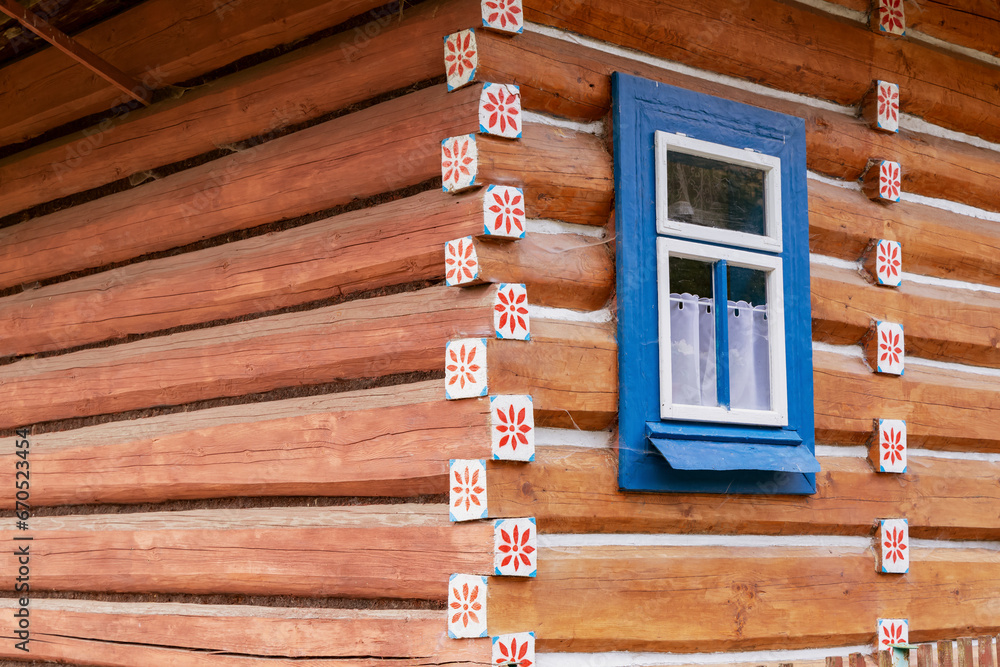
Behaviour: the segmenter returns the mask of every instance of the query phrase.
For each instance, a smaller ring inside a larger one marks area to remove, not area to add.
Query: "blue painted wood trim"
[[[646,422],[662,423],[665,428],[683,431],[687,440],[710,440],[715,433],[745,434],[747,441],[775,439],[780,431],[792,432],[812,455],[814,451],[814,430],[808,248],[808,229],[804,123],[802,119],[617,73],[612,76],[616,222],[619,367],[619,483],[622,490],[761,494],[814,494],[816,475],[781,471],[682,471],[673,469],[646,437]],[[783,261],[789,425],[782,429],[659,420],[659,365],[655,247],[655,173],[653,133],[657,130],[683,133],[692,137],[778,156],[781,160],[783,219]]]
[[[717,260],[714,265],[714,286],[713,291],[714,297],[715,323],[716,363],[717,400],[719,406],[729,409],[731,404],[730,395],[728,316],[728,287],[727,264],[726,260]]]
[[[719,442],[704,440],[673,440],[651,439],[651,443],[675,470],[697,470],[768,471],[798,473],[814,473],[820,470],[819,463],[805,445],[788,447],[784,445]]]

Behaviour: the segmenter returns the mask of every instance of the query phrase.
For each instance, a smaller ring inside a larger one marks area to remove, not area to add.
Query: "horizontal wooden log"
[[[811,179],[809,185],[810,252],[854,261],[860,258],[871,239],[887,238],[901,242],[903,255],[903,271],[988,285],[1000,286],[1000,230],[995,223],[919,204],[902,201],[889,206],[880,205],[863,197],[857,192]]]
[[[909,457],[906,477],[876,474],[862,457],[819,457],[822,470],[817,476],[817,493],[811,496],[719,496],[691,494],[622,493],[618,490],[617,455],[613,449],[539,446],[529,473],[504,464],[490,466],[487,477],[490,515],[498,517],[532,515],[547,533],[664,533],[870,535],[878,517],[907,516],[911,536],[924,538],[997,540],[1000,536],[1000,520],[995,509],[1000,501],[1000,463]]]
[[[811,269],[813,339],[839,344],[857,344],[867,334],[874,320],[887,320],[904,326],[906,352],[917,357],[986,366],[1000,366],[1000,294],[918,284],[906,281],[898,288],[878,287],[865,281],[859,272],[813,263]]]
[[[1000,451],[1000,399],[994,377],[948,369],[939,369],[907,363],[903,377],[876,375],[866,367],[861,357],[822,351],[813,351],[816,437],[818,441],[836,444],[864,444],[869,436],[873,418],[903,419],[907,421],[907,446],[947,450]]]
[[[151,90],[196,77],[246,56],[306,36],[380,6],[379,0],[353,0],[333,3],[326,0],[293,0],[236,9],[207,0],[185,0],[178,2],[163,0],[137,6],[74,36],[84,46],[137,79]],[[0,146],[20,142],[75,119],[122,104],[121,93],[95,75],[81,72],[64,54],[45,49],[2,69],[0,82]]]
[[[717,650],[816,648],[870,643],[874,637],[874,618],[921,619],[910,628],[910,640],[918,642],[972,633],[995,634],[1000,628],[1000,554],[993,550],[913,548],[905,582],[875,572],[872,549],[837,547],[742,547],[598,546],[592,547],[540,548],[538,578],[528,587],[501,577],[490,581],[489,632],[500,633],[523,627],[535,628],[539,651],[624,651],[703,652],[708,645]]]
[[[526,35],[524,39],[506,40],[487,35],[482,38],[483,46],[477,76],[483,80],[511,81],[520,84],[525,108],[573,117],[600,118],[607,114],[611,103],[610,74],[616,71],[626,72],[674,85],[800,117],[806,121],[807,141],[807,163],[810,169],[838,178],[854,180],[860,177],[872,157],[899,161],[903,166],[903,191],[952,200],[992,210],[1000,210],[995,194],[1000,187],[1000,176],[995,168],[996,152],[965,143],[906,130],[895,135],[878,132],[867,126],[865,120],[834,111],[764,95],[678,73],[578,45],[539,35]]]
[[[442,84],[406,95],[144,185],[0,230],[0,287],[8,287],[169,249],[232,231],[329,208],[440,177],[440,141],[446,137],[478,130],[478,90],[471,88],[448,94]],[[597,225],[606,224],[613,196],[610,156],[596,136],[546,126],[526,125],[522,139],[515,142],[489,137],[480,138],[480,176],[486,182],[525,185],[527,215]],[[46,262],[31,261],[36,252],[45,254]]]
[[[485,574],[492,570],[492,526],[485,522],[458,524],[450,523],[446,504],[354,507],[245,509],[32,518],[31,590],[152,593],[287,595],[318,597],[405,598],[446,600],[448,578],[454,571]],[[17,571],[15,550],[0,557],[0,563],[10,571]],[[2,535],[8,542],[17,534],[6,530]],[[13,580],[4,589],[13,590]]]
[[[250,137],[271,134],[283,127],[306,122],[342,108],[442,74],[440,36],[471,26],[479,17],[479,6],[467,1],[437,0],[406,9],[401,18],[384,16],[366,28],[376,36],[352,30],[218,80],[173,99],[59,139],[0,161],[0,185],[5,193],[0,203],[0,217],[58,198],[68,196],[143,171],[183,160]],[[171,130],[182,124],[186,131],[179,134]]]
[[[480,641],[447,639],[445,611],[401,610],[369,611],[342,609],[261,607],[233,605],[111,603],[79,600],[33,599],[30,608],[31,631],[30,654],[33,658],[119,666],[184,664],[196,667],[248,667],[260,664],[265,657],[267,666],[290,667],[301,664],[303,658],[323,667],[343,666],[347,660],[359,655],[371,656],[371,663],[393,666],[458,664],[464,667],[487,664],[490,649]],[[23,658],[10,640],[0,647],[0,658]],[[17,607],[15,599],[0,602],[4,614],[10,616]],[[351,665],[370,664],[352,659]]]
[[[439,380],[392,388],[397,395],[387,395],[387,388],[275,402],[261,415],[261,404],[200,411],[194,424],[189,412],[141,422],[118,422],[66,432],[37,434],[30,437],[33,506],[159,502],[187,499],[268,496],[408,496],[448,493],[448,459],[490,458],[489,409],[487,398],[445,402]],[[0,454],[13,467],[15,455],[12,446]],[[0,502],[7,509],[14,509],[14,498]]]
[[[920,116],[933,123],[993,141],[1000,141],[1000,121],[994,112],[1000,98],[994,67],[916,41],[886,38],[862,26],[799,4],[785,4],[772,0],[758,0],[734,5],[724,0],[714,0],[694,6],[674,0],[667,4],[650,0],[633,0],[613,7],[589,3],[569,5],[553,0],[530,0],[525,3],[525,19],[577,33],[711,71],[746,79],[787,91],[827,99],[843,105],[856,105],[875,78],[897,83],[901,90],[900,111]],[[662,16],[671,16],[669,30],[664,27]]]
[[[514,243],[498,242],[483,238],[474,241],[479,267],[478,282],[513,282],[526,284],[530,304],[535,305],[568,308],[580,310],[595,310],[605,306],[614,288],[614,268],[607,241],[571,234],[536,234]]]

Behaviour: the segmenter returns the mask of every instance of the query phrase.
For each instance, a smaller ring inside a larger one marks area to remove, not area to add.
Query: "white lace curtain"
[[[716,384],[717,380],[715,341],[715,318],[712,299],[686,293],[681,294],[671,293],[670,298],[670,324],[673,403],[712,406],[718,405]],[[770,410],[768,325],[766,315],[766,305],[754,306],[745,301],[728,301],[729,369],[730,400],[732,408]]]

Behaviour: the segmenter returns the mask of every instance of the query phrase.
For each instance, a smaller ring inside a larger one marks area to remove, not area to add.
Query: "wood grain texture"
[[[21,293],[0,299],[0,357],[71,348],[96,342],[272,310],[399,284],[444,278],[443,246],[449,240],[483,232],[481,193],[450,197],[436,190],[293,228],[179,255],[134,264]]]
[[[906,353],[923,358],[992,367],[1000,366],[1000,294],[905,282],[898,288],[879,287],[868,282],[858,272],[814,263],[811,267],[812,325],[813,339],[839,344],[855,344],[861,341],[875,320],[887,320],[904,326]]]
[[[611,107],[610,74],[615,71],[626,72],[674,85],[803,118],[806,123],[808,168],[846,181],[859,179],[871,157],[899,161],[903,166],[903,190],[933,197],[948,199],[991,210],[1000,208],[995,195],[1000,186],[995,152],[965,143],[907,130],[894,134],[878,132],[868,127],[863,119],[793,101],[785,100],[666,70],[644,63],[536,34],[512,41],[484,35],[478,78],[519,83],[525,108],[566,116],[592,119],[605,117]]]
[[[181,604],[112,603],[93,601],[36,599],[31,602],[32,641],[30,654],[38,659],[67,660],[120,667],[183,665],[198,667],[246,667],[263,664],[278,667],[292,667],[304,660],[325,667],[350,665],[385,664],[391,667],[455,664],[465,667],[488,664],[489,648],[476,640],[448,640],[445,611],[396,610],[376,611]],[[24,657],[8,641],[0,649],[0,658]],[[12,600],[0,604],[5,616],[13,614]],[[350,661],[357,655],[372,656],[366,661]]]
[[[997,540],[1000,535],[1000,520],[995,509],[1000,501],[1000,463],[909,457],[906,476],[876,475],[864,459],[851,457],[819,457],[822,470],[817,476],[817,493],[812,496],[757,496],[690,494],[623,493],[618,490],[617,455],[613,449],[537,446],[536,459],[529,471],[499,464],[489,465],[487,480],[491,516],[534,516],[547,533],[657,533],[870,535],[878,517],[907,516],[913,538]]]
[[[489,407],[487,398],[445,402],[439,380],[395,388],[397,396],[386,396],[386,389],[348,392],[315,400],[294,399],[269,406],[265,415],[257,403],[238,410],[208,410],[193,424],[190,413],[171,415],[171,419],[143,420],[145,424],[115,423],[73,431],[38,434],[31,437],[32,501],[33,506],[105,503],[150,503],[187,499],[276,496],[410,496],[448,493],[448,459],[490,458]],[[15,456],[12,446],[0,455],[13,469]],[[12,497],[4,509],[14,509]]]
[[[901,111],[922,117],[931,122],[993,141],[1000,141],[1000,120],[993,111],[1000,100],[995,68],[915,41],[884,38],[864,26],[797,4],[785,4],[772,0],[756,0],[736,4],[722,0],[714,0],[696,5],[676,1],[630,0],[612,7],[595,3],[567,3],[554,0],[528,0],[525,7],[525,19],[574,32],[689,65],[850,106],[857,104],[874,79],[890,80],[901,86]]]
[[[864,444],[870,433],[873,418],[904,419],[907,423],[908,447],[966,451],[1000,451],[1000,395],[996,391],[996,377],[948,369],[937,369],[908,362],[903,377],[874,375],[860,357],[813,350],[816,441],[837,444]]]
[[[159,1],[140,5],[74,36],[80,44],[153,89],[193,78],[246,56],[308,35],[380,6],[379,0],[352,0],[332,3],[327,0],[288,0],[243,7],[237,12],[210,0]],[[57,51],[44,50],[2,69],[0,80],[0,145],[17,143],[75,119],[120,105],[122,94]]]
[[[276,595],[331,597],[446,599],[448,578],[453,571],[486,574],[492,570],[493,526],[487,523],[450,523],[446,504],[317,508],[284,508],[261,510],[213,510],[32,518],[31,575],[32,590],[111,592]],[[16,572],[16,557],[12,551],[0,557],[0,563]],[[2,536],[9,540],[15,535],[8,531]]]
[[[809,189],[810,252],[854,261],[861,257],[871,239],[884,238],[899,241],[903,247],[903,271],[994,286],[1000,286],[1000,230],[995,223],[924,205],[903,201],[887,206],[871,202],[858,192],[810,179]]]
[[[23,360],[0,367],[0,396],[7,406],[0,428],[58,419],[124,411],[144,407],[181,404],[200,400],[345,379],[443,369],[445,341],[454,338],[492,335],[492,309],[495,287],[463,289],[437,287],[410,293],[353,301],[339,305],[136,341],[108,348],[95,348],[52,357]]]
[[[50,200],[94,188],[129,175],[173,163],[254,136],[271,134],[283,127],[305,122],[348,106],[442,74],[441,36],[472,25],[479,19],[479,7],[470,2],[437,0],[406,9],[402,16],[382,17],[368,27],[376,36],[351,30],[187,92],[180,97],[53,141],[0,161],[0,184],[5,195],[0,200],[0,217]],[[182,134],[171,131],[180,124],[186,129]]]
[[[1000,556],[994,550],[914,548],[905,581],[875,573],[871,549],[836,547],[594,547],[540,548],[538,578],[528,586],[499,577],[490,582],[489,629],[492,634],[527,626],[536,629],[539,651],[634,651],[703,652],[708,644],[719,650],[814,648],[872,643],[875,634],[872,620],[878,617],[921,619],[910,628],[910,641],[920,642],[972,632],[997,633],[1000,604],[995,591],[1000,585]]]
[[[613,262],[609,250],[609,241],[571,234],[533,234],[513,243],[492,241],[485,237],[474,241],[479,267],[478,280],[482,282],[513,282],[527,284],[529,304],[590,311],[605,307],[613,291],[615,279]]]

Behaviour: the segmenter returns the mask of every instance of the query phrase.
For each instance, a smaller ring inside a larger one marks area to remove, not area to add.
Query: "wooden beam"
[[[151,100],[151,90],[105,60],[99,57],[53,26],[41,17],[29,10],[14,0],[0,0],[0,11],[16,20],[47,42],[111,84],[125,95],[148,106]]]
[[[199,421],[191,425],[190,412],[169,416],[157,425],[129,422],[32,436],[32,501],[35,506],[105,503],[151,503],[187,499],[271,496],[408,496],[448,493],[448,459],[490,458],[489,407],[487,398],[445,403],[439,380],[393,388],[398,396],[388,396],[386,389],[349,392],[308,399],[293,399],[268,405],[267,415],[261,415],[261,404],[245,405],[236,409],[199,411]],[[13,465],[15,453],[7,450],[0,457]],[[0,503],[13,510],[13,499]]]
[[[205,667],[251,667],[266,659],[267,666],[293,667],[304,659],[322,667],[342,666],[347,658],[362,655],[392,667],[453,664],[465,667],[485,664],[489,658],[489,646],[475,640],[455,640],[447,638],[445,610],[368,610],[159,603],[120,603],[83,600],[35,599],[31,600],[31,655],[39,659],[83,661],[126,667],[171,663]],[[23,657],[10,641],[0,648],[0,658]],[[0,601],[2,613],[14,613],[16,599]]]
[[[903,254],[903,271],[982,284],[1000,286],[1000,231],[995,223],[928,206],[907,202],[899,202],[890,207],[872,202],[856,192],[810,179],[809,189],[810,252],[854,261],[860,258],[871,239],[885,238],[901,242]]]
[[[0,287],[17,285],[176,247],[236,230],[318,211],[441,177],[440,142],[444,137],[476,131],[479,94],[473,87],[448,94],[443,85],[421,90],[141,186],[0,230]],[[613,196],[610,157],[597,137],[585,133],[529,124],[517,143],[486,136],[480,139],[481,178],[494,183],[525,185],[527,216],[598,225],[606,224]],[[45,253],[46,263],[29,260],[36,253]]]
[[[786,91],[822,98],[847,106],[858,104],[873,79],[889,80],[901,85],[901,112],[916,115],[941,126],[982,137],[990,141],[1000,141],[1000,122],[993,110],[1000,99],[994,67],[912,40],[886,39],[865,27],[802,5],[781,3],[774,0],[753,0],[734,7],[725,0],[713,0],[693,6],[677,0],[665,3],[651,0],[632,0],[612,8],[596,4],[567,5],[555,0],[529,0],[525,4],[526,20],[548,25],[718,73],[751,80]],[[663,29],[662,15],[671,15],[670,30]]]
[[[906,420],[908,447],[968,451],[1000,451],[1000,397],[995,389],[995,380],[987,376],[952,370],[942,370],[908,363],[903,377],[874,375],[859,357],[814,350],[813,355],[817,442],[864,445],[871,430],[872,419],[880,417]]]
[[[441,36],[475,24],[480,8],[469,2],[436,0],[405,9],[401,20],[378,21],[381,31],[369,40],[356,42],[359,34],[351,30],[186,92],[182,97],[157,103],[148,110],[136,111],[99,126],[66,136],[0,161],[0,180],[5,194],[0,200],[0,217],[52,200],[90,189],[130,175],[181,161],[251,137],[271,134],[286,126],[307,122],[328,113],[442,74]],[[170,130],[182,124],[186,131],[178,135]]]
[[[74,39],[101,58],[121,64],[125,72],[151,89],[189,80],[255,53],[308,36],[381,6],[383,0],[288,0],[280,5],[249,3],[238,7],[213,0],[155,0],[141,4],[80,33]],[[107,110],[121,103],[121,95],[96,76],[82,77],[75,64],[66,62],[64,55],[45,50],[5,67],[0,75],[0,146],[21,142],[79,118]],[[371,19],[381,19],[380,27],[393,19],[384,15],[371,15]],[[274,29],[278,21],[282,29]]]
[[[888,320],[904,326],[906,353],[924,358],[993,367],[1000,365],[1000,350],[996,342],[1000,337],[1000,295],[988,292],[979,292],[905,282],[899,288],[881,288],[866,282],[858,272],[815,263],[810,267],[811,278],[813,339],[839,344],[857,344],[866,334],[874,320]]]
[[[494,634],[525,627],[535,628],[540,651],[622,651],[701,652],[708,644],[721,651],[784,648],[816,648],[870,643],[876,617],[920,618],[920,624],[910,628],[910,641],[919,642],[971,632],[995,634],[1000,628],[1000,557],[992,550],[914,548],[905,584],[875,572],[871,549],[842,547],[749,547],[596,546],[540,548],[538,577],[528,587],[503,577],[490,580],[489,631]]]
[[[1000,498],[996,480],[1000,475],[1000,463],[909,457],[906,477],[875,474],[863,458],[827,456],[819,458],[822,470],[817,479],[817,494],[810,496],[719,496],[690,494],[622,493],[618,490],[617,455],[612,448],[597,448],[537,446],[536,459],[529,472],[500,464],[488,466],[488,496],[491,517],[534,515],[547,533],[599,533],[604,532],[657,533],[870,535],[876,518],[906,515],[913,538],[995,540],[1000,538],[1000,521],[995,510]]]
[[[32,590],[108,592],[318,596],[323,597],[393,598],[446,600],[449,575],[455,572],[486,574],[492,572],[493,530],[491,523],[450,523],[446,504],[356,506],[352,507],[215,510],[32,518]],[[16,557],[13,550],[0,557],[0,564],[16,568]],[[15,534],[5,530],[3,538],[10,540]],[[13,581],[3,586],[13,591]]]

